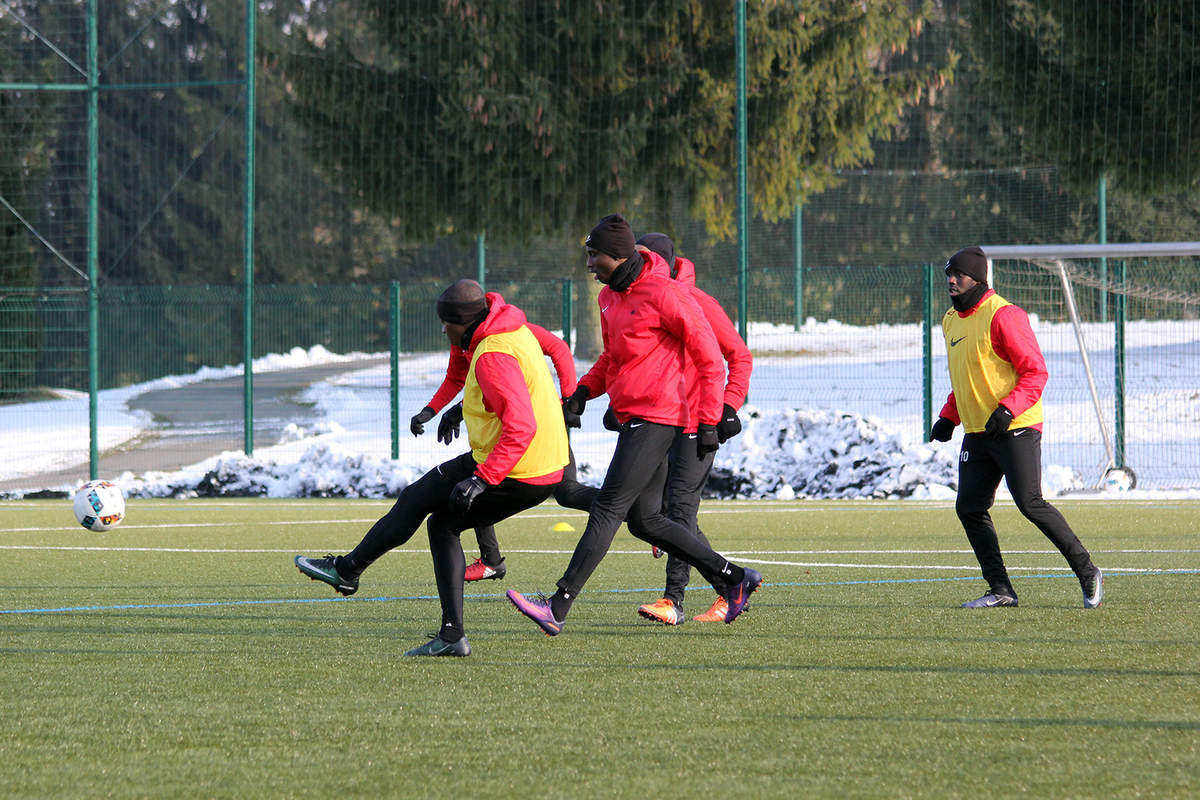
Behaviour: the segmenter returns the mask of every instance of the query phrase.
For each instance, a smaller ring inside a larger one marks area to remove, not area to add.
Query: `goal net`
[[[1046,423],[1043,442],[1043,462],[1073,466],[1088,485],[1135,483],[1140,489],[1200,488],[1200,241],[1140,244],[984,246],[993,288],[1029,313],[1050,373],[1044,396]]]

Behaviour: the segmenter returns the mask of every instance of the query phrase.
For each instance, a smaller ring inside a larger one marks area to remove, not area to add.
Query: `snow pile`
[[[913,444],[875,418],[837,411],[793,409],[768,411],[746,408],[742,414],[751,418],[743,433],[720,450],[707,489],[712,496],[727,498],[884,498],[953,499],[957,483],[956,449],[925,444]]]
[[[387,459],[356,453],[349,453],[327,443],[309,446],[296,462],[283,463],[239,455],[230,455],[214,459],[203,474],[185,471],[168,475],[151,473],[140,479],[126,474],[117,479],[128,497],[241,497],[256,496],[277,498],[296,497],[328,497],[373,498],[394,497],[409,483],[423,474],[412,467]]]
[[[766,411],[748,407],[742,410],[743,432],[720,448],[706,491],[707,497],[731,499],[856,498],[954,499],[957,482],[957,445],[913,444],[875,418],[844,412],[794,409]],[[297,460],[284,463],[231,454],[205,462],[202,470],[165,475],[151,473],[140,479],[126,474],[118,480],[129,497],[227,497],[231,496],[379,498],[396,496],[404,487],[424,474],[422,466],[344,450],[335,443],[312,443]],[[1083,485],[1070,469],[1047,470],[1046,492],[1049,496]],[[606,465],[580,463],[580,481],[599,486]]]

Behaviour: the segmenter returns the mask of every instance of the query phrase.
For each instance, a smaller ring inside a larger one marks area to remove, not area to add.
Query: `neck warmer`
[[[614,291],[623,292],[627,290],[634,280],[638,278],[643,271],[644,261],[640,253],[636,252],[617,268],[610,277],[607,285]]]
[[[487,316],[487,309],[479,314],[478,318],[467,326],[460,341],[460,348],[465,351],[469,351],[471,342],[475,333]]]
[[[989,290],[989,286],[985,283],[980,283],[964,294],[950,297],[955,310],[961,313],[968,311],[979,303],[985,293]]]

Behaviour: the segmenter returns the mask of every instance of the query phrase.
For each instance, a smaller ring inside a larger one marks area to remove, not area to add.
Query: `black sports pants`
[[[706,546],[712,546],[698,526],[697,519],[700,496],[713,464],[715,453],[708,453],[702,458],[698,455],[696,434],[686,434],[679,430],[668,454],[668,469],[664,495],[664,508],[668,518],[688,528]],[[689,582],[691,566],[685,560],[669,553],[666,566],[666,584],[663,596],[670,599],[678,606],[682,605],[686,587]],[[571,491],[571,502],[565,502],[560,495],[561,487],[567,484],[566,479],[555,491],[555,497],[560,505],[587,510],[600,490],[575,483]],[[722,581],[713,587],[720,594],[727,585]],[[631,524],[630,531],[639,538],[644,538]]]
[[[438,466],[404,489],[388,513],[374,524],[356,548],[346,556],[355,570],[360,572],[388,551],[407,542],[426,518],[431,551],[442,610],[442,639],[456,641],[462,634],[464,556],[459,535],[463,530],[492,525],[521,511],[539,504],[551,495],[555,485],[534,485],[508,478],[477,496],[467,514],[451,511],[448,501],[451,492],[457,483],[473,474],[477,465],[471,453],[467,452]]]
[[[585,511],[589,510],[591,502],[596,490],[577,481],[577,468],[573,450],[569,450],[569,464],[564,468],[562,481],[553,487],[554,500],[562,507]],[[475,531],[481,559],[486,565],[497,566],[503,560],[497,537],[493,526],[481,526]]]
[[[668,457],[669,469],[665,499],[668,518],[688,527],[705,546],[710,546],[709,540],[698,527],[697,515],[703,488],[707,480],[713,464],[715,453],[708,453],[702,459],[697,454],[697,434],[685,434],[681,432],[677,436]],[[682,605],[685,590],[690,578],[690,567],[687,561],[668,553],[666,568],[666,583],[664,595],[678,606]],[[713,587],[720,593],[725,584],[722,582]]]
[[[606,554],[621,523],[626,520],[633,534],[696,567],[709,582],[725,581],[721,576],[731,565],[688,529],[663,514],[663,491],[667,476],[667,456],[681,428],[634,419],[623,425],[619,433],[616,448],[601,488],[592,502],[587,525],[564,574],[557,584],[560,590],[575,597]]]
[[[980,565],[983,576],[991,588],[1005,591],[1015,597],[1001,553],[996,532],[989,513],[1001,478],[1005,479],[1018,510],[1038,528],[1061,552],[1078,577],[1091,576],[1094,570],[1089,554],[1059,511],[1043,498],[1041,488],[1041,432],[1032,428],[1011,429],[995,439],[976,433],[964,435],[959,464],[959,483],[956,511]]]

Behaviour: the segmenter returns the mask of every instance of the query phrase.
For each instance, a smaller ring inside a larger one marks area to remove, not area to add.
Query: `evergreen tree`
[[[1032,158],[1057,165],[1074,185],[1091,191],[1102,172],[1125,192],[1147,195],[1194,190],[1200,178],[1200,129],[1193,112],[1200,100],[1200,19],[1191,0],[1122,0],[1105,4],[1090,0],[982,0],[967,6],[975,55],[1021,146]]]
[[[294,108],[312,134],[312,147],[333,178],[347,183],[364,206],[397,219],[406,239],[421,241],[487,231],[489,241],[526,241],[535,236],[584,231],[605,212],[640,208],[646,217],[667,218],[673,201],[682,197],[716,238],[733,233],[735,69],[734,10],[727,1],[603,2],[464,0],[357,0],[364,12],[353,25],[296,38],[280,59],[292,83]],[[810,1],[748,3],[749,182],[756,212],[769,220],[789,214],[798,194],[817,192],[834,182],[834,170],[870,159],[872,135],[884,135],[906,104],[948,76],[948,64],[922,64],[884,74],[879,66],[918,32],[930,5],[911,11],[907,2]]]

